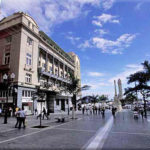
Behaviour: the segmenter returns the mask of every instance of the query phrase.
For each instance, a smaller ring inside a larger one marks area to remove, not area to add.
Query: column
[[[54,56],[53,58],[52,69],[52,73],[54,74],[55,73],[54,70]]]
[[[47,73],[48,69],[48,53],[46,53],[46,68],[45,70]]]
[[[60,61],[58,61],[58,77],[60,77]]]
[[[56,97],[55,95],[48,94],[47,97],[47,109],[50,113],[54,113],[55,109],[54,111],[54,104]]]
[[[65,64],[63,62],[63,79],[65,76]]]
[[[18,87],[17,96],[17,107],[22,108],[22,88],[20,87]]]

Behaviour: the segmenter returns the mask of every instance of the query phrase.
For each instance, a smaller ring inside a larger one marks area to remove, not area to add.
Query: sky
[[[118,80],[120,78],[122,82],[123,89],[129,86],[126,79],[129,75],[138,71],[142,70],[141,63],[150,59],[150,18],[149,20],[150,12],[150,0],[1,0],[1,10],[0,19],[9,15],[15,12],[22,11],[27,13],[35,19],[39,26],[39,28],[49,35],[59,46],[67,52],[73,51],[79,56],[81,65],[81,79],[82,85],[89,85],[91,86],[90,90],[82,92],[83,95],[101,94],[105,94],[109,96],[109,98],[113,98],[114,94],[114,80]]]

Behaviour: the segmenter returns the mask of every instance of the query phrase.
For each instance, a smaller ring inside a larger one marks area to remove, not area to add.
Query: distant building
[[[36,101],[37,97],[33,95],[37,91],[37,87],[40,87],[39,91],[45,94],[44,98],[45,102],[43,102],[42,106],[46,108],[49,112],[53,113],[60,109],[64,111],[68,109],[68,103],[71,103],[70,98],[72,97],[66,92],[60,92],[65,85],[70,83],[69,72],[75,74],[80,80],[80,63],[79,59],[76,54],[72,53],[67,53],[63,50],[51,39],[42,31],[40,31],[38,26],[34,19],[28,15],[22,12],[19,12],[12,15],[2,19],[0,22],[0,84],[0,107],[4,107],[6,104],[6,89],[2,89],[3,85],[3,75],[6,74],[15,73],[15,77],[14,84],[15,89],[12,93],[12,89],[9,93],[9,98],[8,103],[9,107],[14,107],[18,106],[20,107],[24,106],[28,113],[32,113],[36,107],[40,112],[41,103]]]

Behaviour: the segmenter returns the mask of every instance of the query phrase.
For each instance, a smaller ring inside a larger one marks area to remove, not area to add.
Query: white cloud
[[[102,2],[103,7],[105,10],[110,9],[115,1],[116,0],[103,0],[103,4]]]
[[[135,6],[135,10],[140,10],[141,8],[144,3],[142,2],[140,2]]]
[[[143,70],[143,67],[141,65],[133,64],[128,64],[130,65],[126,65],[126,66],[123,72],[122,72],[118,74],[114,77],[112,77],[112,78],[108,80],[108,82],[112,83],[115,81],[113,80],[118,80],[120,78],[123,84],[124,82],[124,85],[127,81],[127,77],[128,77],[132,74],[139,71]]]
[[[98,37],[94,37],[92,38],[92,42],[93,46],[95,46],[97,48],[101,49],[103,53],[119,54],[121,54],[124,49],[129,47],[134,39],[136,38],[136,34],[124,34],[122,35],[117,39],[115,41],[109,40],[102,38]]]
[[[80,40],[80,37],[75,37],[71,35],[67,35],[66,38],[70,40],[72,44],[76,44],[76,42]]]
[[[91,46],[91,44],[89,40],[85,40],[87,41],[84,41],[84,43],[79,44],[78,48],[81,48],[83,50],[86,48],[90,48]]]
[[[103,29],[96,29],[94,32],[98,33],[98,35],[102,36],[109,33],[107,32],[109,31],[107,31]]]
[[[99,77],[104,76],[104,74],[99,72],[89,72],[88,75],[94,77]]]
[[[87,5],[87,4],[92,6],[93,7],[98,7],[101,5],[103,5],[104,1],[102,0],[12,0],[4,0],[3,2],[2,0],[2,5],[1,18],[5,16],[7,16],[13,13],[18,11],[22,11],[27,13],[32,16],[39,25],[41,29],[45,31],[50,32],[51,28],[55,26],[57,24],[59,24],[69,20],[74,19],[82,15],[84,15],[84,12],[90,12],[83,6]],[[110,1],[112,0],[107,0]]]
[[[105,14],[103,13],[102,15],[98,16],[94,16],[95,20],[92,21],[92,24],[102,27],[104,25],[102,24],[109,23],[113,23],[118,24],[119,23],[119,19],[118,21],[117,16],[114,16],[109,14]]]

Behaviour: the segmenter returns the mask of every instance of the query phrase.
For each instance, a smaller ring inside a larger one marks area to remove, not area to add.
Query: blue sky
[[[83,92],[83,95],[90,94],[107,94],[111,99],[114,95],[113,84],[113,80],[121,78],[123,85],[123,89],[128,86],[126,83],[126,77],[133,73],[142,69],[141,63],[145,60],[149,60],[150,56],[150,18],[149,20],[150,12],[150,0],[31,0],[2,0],[1,5],[1,14],[0,18],[2,18],[18,11],[24,11],[33,17],[39,25],[40,29],[47,33],[57,44],[67,52],[74,51],[79,56],[81,65],[81,73],[82,85],[86,84],[91,85],[91,90]]]

